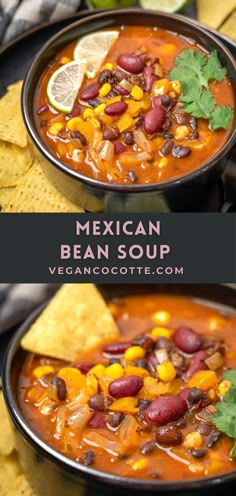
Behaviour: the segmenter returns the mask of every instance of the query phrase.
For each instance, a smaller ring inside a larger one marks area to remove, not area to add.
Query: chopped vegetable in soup
[[[69,457],[88,466],[125,477],[165,480],[178,480],[210,476],[236,469],[236,463],[234,443],[236,436],[232,426],[234,421],[236,376],[236,313],[229,310],[220,311],[206,302],[195,301],[184,297],[147,295],[122,298],[110,302],[109,306],[120,330],[120,338],[82,352],[74,363],[69,363],[38,355],[28,354],[19,377],[19,403],[24,416],[33,429],[49,444]]]
[[[218,152],[226,142],[231,131],[234,103],[233,90],[225,68],[221,65],[216,50],[208,54],[196,44],[184,38],[161,29],[141,26],[128,26],[108,31],[100,31],[86,36],[64,48],[46,69],[36,89],[35,100],[35,120],[42,139],[51,152],[64,163],[84,175],[102,181],[127,185],[158,183],[184,175],[200,167]]]

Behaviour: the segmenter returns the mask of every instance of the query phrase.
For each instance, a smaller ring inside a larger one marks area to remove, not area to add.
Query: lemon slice
[[[96,32],[85,36],[80,39],[77,43],[74,50],[74,59],[77,61],[81,60],[86,60],[86,74],[88,78],[94,78],[115,41],[116,41],[119,35],[119,31],[106,31]]]
[[[140,4],[143,8],[147,9],[163,11],[163,12],[172,13],[180,11],[184,8],[189,4],[191,0],[140,0]]]
[[[82,84],[85,75],[86,61],[80,60],[80,62],[74,61],[67,63],[62,66],[54,72],[49,80],[47,87],[47,95],[51,105],[56,109],[64,113],[70,113],[72,110],[76,96]]]

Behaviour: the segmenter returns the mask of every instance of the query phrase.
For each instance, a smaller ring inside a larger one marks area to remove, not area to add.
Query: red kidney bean
[[[125,151],[126,147],[121,141],[113,141],[114,147],[114,152],[117,154],[123,153]]]
[[[107,421],[108,426],[109,426],[114,429],[118,428],[123,420],[125,416],[124,413],[120,412],[116,412],[110,416],[109,417]]]
[[[136,395],[142,387],[143,385],[143,379],[140,377],[135,375],[131,375],[126,377],[125,377],[115,380],[110,383],[108,387],[108,391],[110,395],[116,398],[120,398],[132,396],[136,396]]]
[[[151,402],[147,408],[145,412],[145,418],[148,423],[155,423],[164,424],[183,416],[187,409],[187,403],[179,396],[175,396],[168,395],[164,396],[161,396]]]
[[[204,361],[205,361],[208,356],[204,351],[198,351],[192,359],[188,368],[182,377],[186,382],[197,372],[201,370],[207,370],[207,366]]]
[[[179,396],[185,401],[187,401],[188,397],[188,396],[190,389],[189,387],[184,387],[186,388],[181,389],[179,393]]]
[[[104,111],[105,114],[110,116],[114,116],[123,114],[127,108],[127,104],[125,102],[121,101],[120,102],[116,102],[106,106],[105,110]]]
[[[126,342],[116,342],[118,343],[114,343],[106,345],[103,348],[103,352],[110,355],[123,355],[126,350],[130,347],[130,343]]]
[[[156,371],[156,366],[158,365],[158,361],[156,355],[154,353],[150,353],[147,357],[147,360],[150,368],[153,372]]]
[[[88,424],[89,428],[95,428],[93,429],[102,428],[106,426],[106,421],[104,415],[98,412],[94,413]]]
[[[155,107],[160,107],[164,106],[162,104],[162,100],[160,95],[158,96],[156,96],[152,98],[152,106]]]
[[[121,95],[127,96],[131,93],[128,90],[117,84],[117,85],[114,86],[115,91]]]
[[[150,66],[146,66],[143,71],[145,86],[146,91],[151,92],[152,88],[153,85],[156,80],[158,80],[158,76],[154,74],[154,67]]]
[[[81,114],[81,108],[79,107],[74,107],[71,113],[71,114],[68,115],[68,118],[70,118],[78,116]]]
[[[121,82],[122,80],[127,78],[127,73],[126,73],[120,69],[119,70],[118,68],[114,70],[112,74],[113,74],[113,75],[116,79],[117,81]]]
[[[98,94],[101,87],[101,84],[95,82],[83,89],[79,95],[81,100],[88,101],[95,98]]]
[[[187,114],[183,113],[174,113],[174,116],[177,123],[182,125],[185,124],[183,125],[188,125],[189,123],[189,116]]]
[[[79,372],[86,374],[94,365],[94,363],[85,361],[83,362],[76,362],[73,366],[79,370],[81,371]]]
[[[43,113],[44,112],[49,109],[49,105],[47,104],[43,105],[41,105],[37,110],[37,114],[39,115]]]
[[[191,354],[200,350],[203,344],[203,340],[202,336],[198,334],[194,331],[191,328],[182,326],[175,329],[173,336],[173,340],[177,347],[183,352]]]
[[[143,71],[145,64],[144,58],[140,56],[133,55],[127,54],[123,54],[118,57],[117,62],[120,67],[126,71],[133,74],[137,74]]]
[[[182,434],[180,430],[175,426],[163,426],[156,429],[156,441],[161,444],[167,446],[171,446],[180,444],[182,440]]]
[[[155,107],[150,110],[145,114],[144,119],[144,128],[145,130],[148,134],[152,134],[160,130],[164,122],[166,114],[165,110],[161,107]]]
[[[106,69],[102,71],[99,76],[97,80],[97,81],[99,84],[103,84],[107,82],[111,82],[113,78],[112,76],[112,72],[108,69]]]

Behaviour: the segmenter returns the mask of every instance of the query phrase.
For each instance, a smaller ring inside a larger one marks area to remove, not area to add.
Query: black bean
[[[189,123],[192,130],[196,130],[197,128],[197,120],[196,118],[192,116],[189,120]]]
[[[138,367],[145,368],[143,369],[149,370],[149,365],[147,360],[143,358],[141,359],[136,360],[135,365]]]
[[[184,158],[190,155],[191,151],[191,148],[186,146],[176,145],[178,146],[174,146],[172,150],[172,155],[177,158]]]
[[[134,142],[133,132],[131,131],[126,131],[123,136],[123,141],[128,145],[132,145]]]
[[[171,126],[171,122],[170,118],[167,117],[164,122],[162,126],[163,131],[167,131]]]
[[[178,419],[169,423],[168,422],[168,426],[175,426],[179,428],[181,428],[186,427],[187,423],[186,419],[183,417],[182,417]]]
[[[140,410],[145,410],[148,406],[150,404],[150,400],[139,399],[138,402],[138,406]]]
[[[174,141],[171,139],[167,139],[169,140],[166,140],[162,147],[159,151],[159,155],[163,157],[166,156],[171,153],[172,149],[174,145]]]
[[[215,445],[222,435],[222,433],[217,431],[214,431],[209,437],[207,441],[207,446],[208,448],[212,448]]]
[[[146,350],[152,350],[154,346],[154,343],[151,337],[144,335],[140,335],[142,336],[138,336],[132,341],[132,345],[135,345],[140,346]]]
[[[175,136],[174,135],[173,133],[167,133],[169,132],[165,133],[164,132],[163,137],[166,139],[171,139]]]
[[[117,412],[113,414],[112,414],[107,421],[107,423],[110,427],[114,428],[118,428],[121,423],[124,419],[125,415],[121,412]]]
[[[168,95],[162,95],[161,98],[161,102],[162,106],[166,108],[169,107],[169,106],[171,102],[171,97]]]
[[[127,73],[126,73],[120,69],[115,69],[117,70],[114,70],[112,74],[113,74],[113,75],[116,79],[119,82],[123,81],[122,80],[127,78]]]
[[[199,138],[199,134],[197,130],[193,131],[188,137],[188,139],[193,140],[195,140]]]
[[[103,136],[104,140],[110,140],[108,141],[116,140],[119,136],[119,130],[115,126],[111,126],[109,127],[105,127],[103,131]]]
[[[119,363],[120,365],[121,361],[119,358],[117,358],[113,357],[115,358],[110,358],[109,361],[109,365],[116,364],[114,363]]]
[[[100,84],[104,84],[104,83],[112,81],[113,78],[112,73],[109,69],[106,69],[102,71],[99,76],[97,80],[98,83]]]
[[[100,104],[100,102],[96,99],[91,99],[93,100],[89,100],[89,102],[88,102],[90,106],[95,108],[99,106]]]
[[[146,443],[141,447],[140,452],[142,453],[140,454],[147,455],[151,453],[155,450],[156,446],[155,442],[154,441],[150,441]]]
[[[158,349],[166,349],[168,353],[169,352],[170,352],[173,346],[171,340],[163,336],[161,336],[157,339],[155,348]]]
[[[177,123],[183,125],[181,124],[187,125],[185,124],[189,124],[189,118],[187,114],[183,113],[175,113],[174,116]]]
[[[209,424],[205,422],[201,421],[200,421],[197,427],[197,431],[202,435],[206,436],[210,435],[212,428],[213,427]]]
[[[195,458],[199,459],[203,458],[206,454],[207,450],[203,448],[197,449],[192,448],[194,449],[190,449],[190,451],[189,451],[191,455]]]
[[[202,389],[196,387],[192,387],[194,388],[191,388],[188,394],[187,400],[189,405],[191,406],[197,403],[203,398],[203,394],[204,394]]]
[[[84,462],[83,460],[84,465],[88,466],[93,464],[95,461],[96,456],[94,451],[90,450],[85,453]]]
[[[110,99],[115,98],[117,96],[117,92],[113,89],[109,92],[108,97]]]
[[[156,433],[156,441],[161,444],[166,446],[170,446],[180,444],[182,440],[182,434],[180,430],[175,426],[162,426],[157,428]]]
[[[171,356],[171,361],[175,368],[179,368],[181,369],[185,367],[185,361],[183,356],[176,352],[173,352]]]
[[[134,170],[129,170],[128,173],[128,175],[130,179],[132,182],[136,182],[137,180],[138,179],[136,174]]]
[[[67,393],[66,383],[63,378],[57,377],[53,377],[51,381],[51,384],[55,386],[57,390],[57,396],[60,401],[64,401],[66,399]]]
[[[79,140],[83,146],[85,146],[87,142],[86,143],[86,139],[84,135],[80,132],[76,130],[75,131],[71,131],[70,136],[73,139]]]
[[[89,398],[88,404],[90,408],[96,411],[104,411],[112,402],[112,400],[108,397],[101,394],[95,394]]]
[[[144,120],[144,116],[140,116],[137,121],[136,124],[136,129],[138,129],[142,128]]]

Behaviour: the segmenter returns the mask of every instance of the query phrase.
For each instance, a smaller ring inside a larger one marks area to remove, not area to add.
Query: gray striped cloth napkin
[[[0,0],[0,43],[6,43],[38,24],[46,22],[55,21],[68,17],[78,10],[82,0]]]

